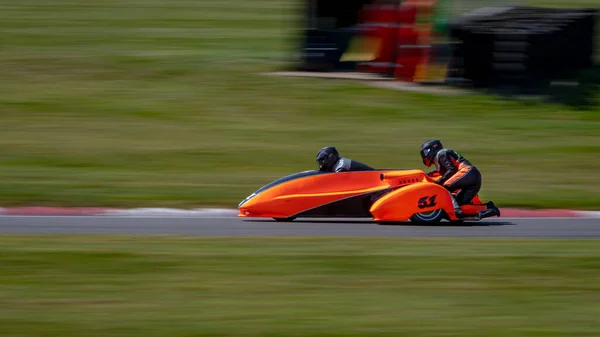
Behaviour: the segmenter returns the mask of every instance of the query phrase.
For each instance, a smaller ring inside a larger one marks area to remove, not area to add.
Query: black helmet
[[[330,171],[338,160],[339,158],[339,153],[335,147],[324,147],[317,152],[316,159],[317,163],[320,171]]]
[[[443,147],[443,146],[440,140],[430,140],[422,144],[420,149],[420,153],[424,164],[429,167],[434,163],[434,159],[437,154]]]

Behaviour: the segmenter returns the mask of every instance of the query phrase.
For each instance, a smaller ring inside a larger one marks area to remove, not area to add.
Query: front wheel
[[[435,224],[440,222],[443,216],[443,212],[441,209],[437,209],[429,212],[418,213],[414,214],[411,218],[411,222],[414,222],[420,224]]]

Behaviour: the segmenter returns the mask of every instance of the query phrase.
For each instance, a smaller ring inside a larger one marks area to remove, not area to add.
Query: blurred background
[[[342,155],[377,168],[424,168],[418,150],[423,141],[435,138],[462,154],[483,172],[482,199],[503,207],[600,209],[600,115],[597,67],[597,0],[441,0],[435,1],[231,0],[0,0],[0,206],[235,208],[247,195],[282,175],[318,168],[314,157],[322,146],[335,145]],[[148,231],[257,230],[265,237],[233,237],[43,234],[0,234],[0,337],[213,336],[338,336],[449,337],[598,336],[600,311],[600,245],[594,240],[402,238],[272,237],[270,231],[293,225],[300,234],[306,224],[246,223],[233,219],[22,218],[1,216],[2,230],[44,231],[111,230]],[[554,235],[593,235],[598,219],[520,220],[501,219],[478,227],[417,228],[419,233]],[[372,227],[372,233],[407,233],[411,226]],[[333,223],[329,228],[344,231],[346,224]]]
[[[344,155],[378,168],[423,168],[417,149],[427,139],[438,138],[470,159],[483,173],[482,199],[493,199],[500,206],[598,208],[600,121],[596,104],[597,90],[587,91],[583,74],[590,76],[593,45],[598,40],[593,9],[599,6],[595,0],[391,1],[204,0],[140,1],[3,0],[0,5],[3,36],[0,52],[0,149],[0,201],[3,205],[200,207],[207,206],[234,207],[250,192],[284,174],[316,168],[315,155],[322,146],[333,145]],[[311,78],[315,73],[332,77],[340,73],[376,76],[374,80],[358,80]],[[509,49],[514,37],[532,40],[521,49]],[[272,76],[293,70],[310,77]],[[405,85],[417,86],[426,92],[395,90]],[[459,95],[438,93],[449,88],[464,90]],[[306,52],[316,49],[330,50],[319,57]],[[498,10],[496,6],[530,6],[508,9]],[[509,51],[495,50],[504,41]]]

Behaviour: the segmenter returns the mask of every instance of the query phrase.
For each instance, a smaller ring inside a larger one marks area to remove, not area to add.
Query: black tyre
[[[274,218],[275,221],[280,222],[291,222],[297,218],[295,217],[288,217],[286,218]]]
[[[439,209],[428,212],[418,213],[414,214],[411,218],[411,222],[413,222],[419,224],[435,224],[440,222],[444,215],[444,214],[443,210]]]

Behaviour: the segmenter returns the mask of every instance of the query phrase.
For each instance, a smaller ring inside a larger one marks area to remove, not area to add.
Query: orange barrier
[[[373,41],[377,41],[374,53],[375,57],[371,60],[358,63],[358,71],[376,73],[392,73],[395,65],[394,62],[395,55],[394,46],[395,37],[398,24],[397,6],[393,5],[371,5],[366,7],[362,12],[361,29],[361,38]]]
[[[421,17],[430,17],[434,6],[437,0],[407,0],[401,6],[391,5],[367,5],[361,12],[359,21],[361,29],[360,38],[377,42],[371,44],[373,56],[370,60],[358,63],[357,70],[363,72],[392,74],[398,80],[411,82],[418,81],[424,76],[429,59],[433,37],[431,31],[431,22],[421,25],[416,22]]]

